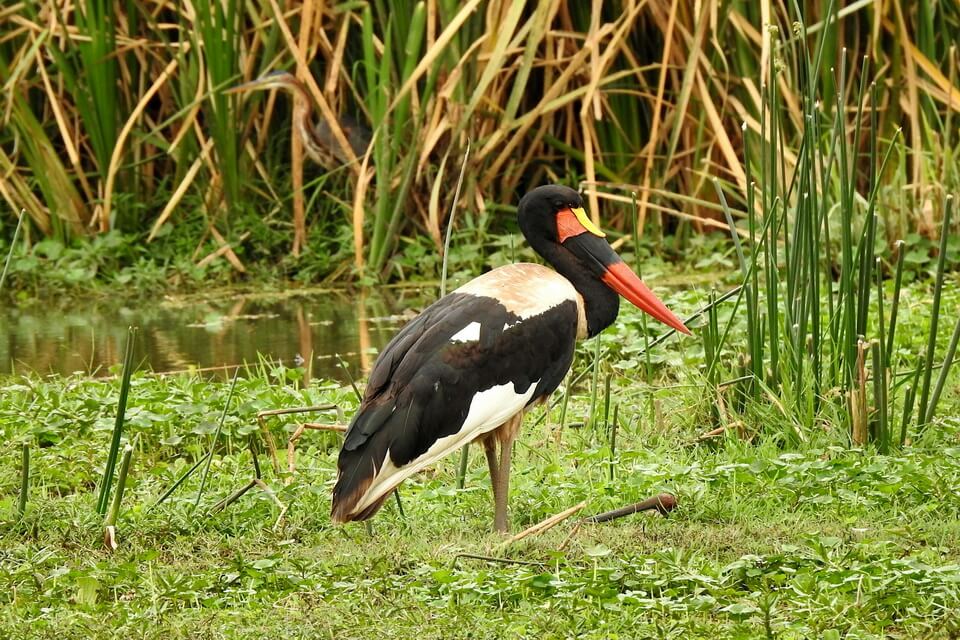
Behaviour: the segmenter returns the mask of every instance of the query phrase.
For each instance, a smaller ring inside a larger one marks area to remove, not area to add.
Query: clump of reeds
[[[3,197],[42,234],[64,236],[105,232],[121,221],[126,228],[154,229],[198,216],[222,247],[236,213],[245,207],[290,209],[294,209],[291,244],[297,254],[307,241],[307,202],[315,202],[311,219],[319,225],[351,224],[356,266],[376,277],[384,273],[402,234],[425,233],[440,247],[444,214],[455,204],[512,203],[528,185],[580,175],[589,186],[590,209],[624,231],[663,233],[673,215],[680,233],[723,226],[707,175],[718,173],[744,193],[756,178],[740,163],[746,149],[738,124],[746,120],[749,138],[793,141],[831,134],[832,121],[807,122],[812,113],[810,86],[820,83],[822,103],[848,112],[863,106],[851,85],[869,87],[869,68],[887,68],[886,80],[870,90],[880,131],[903,122],[905,150],[892,161],[909,172],[905,205],[892,212],[898,225],[935,233],[928,196],[938,179],[956,180],[955,172],[928,169],[954,143],[943,107],[954,103],[960,27],[945,3],[920,3],[912,10],[893,0],[849,4],[811,0],[741,3],[622,0],[604,3],[413,0],[287,5],[226,0],[160,20],[169,6],[153,1],[117,4],[99,0],[66,6],[45,0],[14,4],[0,12],[0,77],[5,79],[0,101],[0,171],[4,176]],[[349,115],[374,136],[367,156],[311,181],[296,134],[288,144],[291,108],[284,98],[226,96],[223,89],[275,69],[290,70],[306,84],[320,117],[332,132]],[[626,207],[603,201],[605,185],[627,185],[638,194],[638,216],[632,224]],[[462,200],[454,204],[455,162],[469,139],[476,142]],[[758,195],[778,193],[777,144],[767,147],[770,158],[754,162],[771,186]],[[769,71],[816,41],[816,63],[782,73]],[[873,67],[854,65],[830,72],[844,46],[851,61],[868,52],[877,58]],[[785,148],[784,166],[812,160],[805,145],[806,161]],[[128,209],[123,202],[153,203],[142,214]],[[780,109],[772,118],[770,100]]]
[[[940,201],[939,252],[925,353],[908,356],[895,350],[905,244],[896,243],[893,295],[888,299],[883,284],[886,264],[894,262],[886,252],[877,255],[880,216],[876,207],[890,177],[909,168],[889,163],[904,146],[901,128],[883,127],[880,87],[889,79],[873,75],[869,57],[857,61],[859,76],[852,85],[846,49],[839,52],[839,65],[831,67],[824,52],[829,48],[828,23],[811,51],[804,46],[806,33],[775,39],[761,85],[762,111],[756,134],[743,126],[746,190],[731,184],[725,192],[716,181],[717,193],[730,228],[737,222],[724,194],[740,192],[745,209],[746,242],[733,232],[743,278],[742,296],[748,328],[744,358],[749,374],[748,395],[756,401],[763,395],[775,397],[787,412],[786,440],[803,439],[814,427],[825,402],[841,404],[853,444],[875,443],[882,453],[905,441],[910,423],[920,433],[932,419],[956,349],[953,339],[942,362],[936,358],[941,291],[952,222],[952,197]],[[799,145],[788,148],[783,131],[791,111],[785,86],[792,90],[799,105]],[[726,340],[711,325],[707,332],[711,363]],[[894,424],[895,404],[903,396],[900,424]],[[899,393],[900,379],[909,383],[905,392]],[[935,385],[931,376],[938,367],[940,372]],[[915,418],[912,411],[916,397],[919,401]]]

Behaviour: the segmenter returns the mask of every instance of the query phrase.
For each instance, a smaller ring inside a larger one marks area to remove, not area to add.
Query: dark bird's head
[[[224,93],[231,94],[252,91],[281,89],[292,93],[294,97],[295,113],[300,119],[295,128],[300,135],[305,149],[310,157],[316,162],[329,169],[333,169],[351,160],[337,140],[327,119],[322,117],[315,125],[310,122],[313,109],[313,99],[306,86],[291,73],[284,71],[273,71],[251,81],[227,89]],[[356,157],[363,157],[372,141],[372,131],[355,118],[346,114],[336,117],[337,124]]]
[[[601,283],[656,319],[685,334],[690,333],[681,320],[672,313],[622,260],[605,239],[605,235],[588,217],[583,207],[583,200],[577,191],[563,185],[546,185],[534,189],[526,194],[519,203],[518,220],[521,231],[533,249],[576,285],[585,278]]]

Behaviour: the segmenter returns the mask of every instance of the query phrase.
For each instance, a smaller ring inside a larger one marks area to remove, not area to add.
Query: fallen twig
[[[726,430],[727,427],[724,425],[711,430],[706,432],[702,434],[697,438],[697,442],[709,439],[715,438],[722,435]]]
[[[575,514],[585,507],[588,502],[584,501],[564,511],[554,515],[542,521],[515,535],[500,545],[502,547],[530,536],[539,534],[545,532],[559,523]]]
[[[567,546],[570,542],[580,530],[583,524],[584,520],[578,520],[569,533],[557,549],[558,553],[564,551]]]
[[[665,516],[676,507],[676,499],[673,495],[664,493],[640,502],[616,509],[584,518],[581,522],[590,523],[601,523],[627,516],[642,511],[655,510]]]
[[[490,562],[506,564],[513,564],[533,566],[544,566],[544,563],[531,561],[520,560],[468,553],[460,553],[454,556],[454,561],[461,558],[480,560]]]
[[[296,468],[295,460],[296,456],[296,444],[300,438],[307,429],[313,430],[330,431],[341,433],[345,433],[348,425],[336,424],[302,423],[294,432],[288,440],[287,456],[288,468],[288,474],[284,482],[285,486],[289,486],[292,483]]]
[[[278,409],[261,411],[257,413],[256,417],[261,429],[273,466],[275,473],[280,474],[280,464],[277,455],[277,450],[275,442],[265,422],[265,418],[298,413],[327,411],[333,409],[337,409],[337,405],[333,404],[326,404],[324,405]]]

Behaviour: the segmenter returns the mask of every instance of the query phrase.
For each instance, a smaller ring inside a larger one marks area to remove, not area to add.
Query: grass
[[[133,361],[134,347],[138,331],[136,327],[129,327],[125,344],[121,375],[120,392],[118,400],[114,426],[112,433],[110,446],[102,478],[99,484],[97,510],[101,516],[106,514],[108,507],[116,462],[120,447],[131,378],[135,366]],[[118,495],[123,492],[120,488]]]
[[[231,382],[138,373],[131,378],[124,439],[135,447],[116,528],[116,552],[103,548],[95,491],[116,413],[119,380],[27,376],[0,381],[0,470],[0,635],[41,637],[227,638],[282,634],[294,637],[367,637],[371,634],[428,637],[750,637],[947,638],[960,629],[960,399],[955,370],[947,380],[938,415],[922,435],[910,429],[910,445],[883,457],[873,445],[852,448],[842,415],[824,415],[802,444],[785,438],[787,418],[774,403],[745,401],[740,421],[748,442],[731,429],[717,438],[699,440],[712,425],[717,401],[707,392],[708,354],[700,340],[672,340],[646,353],[640,312],[625,310],[605,339],[599,359],[588,342],[579,347],[574,374],[581,377],[545,415],[539,408],[528,417],[517,449],[511,505],[515,531],[586,500],[586,516],[669,491],[680,504],[669,518],[641,515],[574,530],[573,521],[505,548],[491,532],[492,503],[482,456],[471,456],[463,490],[456,490],[456,455],[403,485],[403,517],[391,500],[367,532],[363,526],[332,527],[327,516],[339,434],[312,431],[299,441],[297,474],[276,473],[259,437],[256,412],[299,405],[337,405],[348,417],[358,402],[352,388],[320,381],[298,389],[296,371],[266,364],[249,368],[238,381],[229,409]],[[904,285],[900,300],[900,336],[919,336],[933,294],[924,283]],[[270,496],[256,487],[218,513],[214,508],[255,476],[249,444],[253,435],[265,481],[289,509],[283,526],[273,529],[279,510]],[[17,516],[23,443],[32,445],[30,499],[22,519]],[[160,505],[154,503],[191,467],[209,461],[211,467],[203,494],[196,474]],[[734,317],[732,334],[742,341],[747,329],[728,299],[705,324],[721,326]],[[688,290],[668,296],[668,304],[687,312],[712,298],[708,291]],[[282,417],[270,426],[281,444],[297,424]],[[943,288],[943,308],[958,304],[955,286]],[[642,372],[649,358],[651,385]]]

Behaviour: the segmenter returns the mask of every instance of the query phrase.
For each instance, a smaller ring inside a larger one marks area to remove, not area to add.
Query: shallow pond
[[[353,378],[368,372],[377,352],[430,295],[411,289],[366,291],[316,291],[282,295],[222,294],[206,297],[166,298],[122,304],[101,301],[75,301],[63,309],[36,303],[22,307],[0,307],[0,374],[35,372],[42,373],[108,375],[121,363],[128,325],[139,327],[135,356],[139,368],[162,372],[199,369],[218,375],[231,375],[236,365],[255,364],[263,358],[290,366],[301,366],[309,376],[347,380],[341,358]]]

